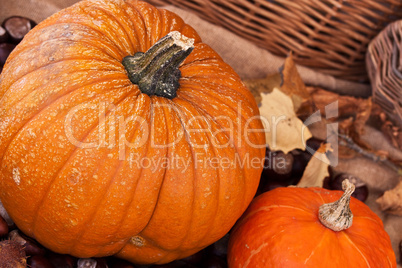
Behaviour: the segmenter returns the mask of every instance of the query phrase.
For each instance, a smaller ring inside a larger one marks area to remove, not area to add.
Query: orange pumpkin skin
[[[35,27],[9,57],[2,74],[0,84],[0,198],[12,218],[21,230],[51,250],[80,257],[115,255],[137,263],[164,263],[190,255],[216,241],[228,232],[250,203],[257,189],[261,170],[265,150],[265,137],[255,101],[238,76],[210,47],[202,43],[196,32],[175,14],[136,0],[84,0],[54,15]],[[131,83],[121,62],[124,57],[139,51],[146,51],[157,41],[171,31],[177,31],[195,40],[195,48],[180,67],[181,74],[180,87],[174,100],[140,93],[138,86]]]
[[[349,267],[396,267],[396,260],[389,236],[384,230],[382,221],[367,205],[352,197],[350,204],[350,208],[354,216],[352,226],[348,229],[337,232],[326,227],[318,220],[318,209],[322,204],[336,201],[342,196],[342,191],[331,191],[316,187],[304,188],[290,187],[286,188],[278,188],[263,194],[254,199],[234,228],[230,235],[228,251],[228,262],[230,268],[239,267],[326,267],[330,268]]]

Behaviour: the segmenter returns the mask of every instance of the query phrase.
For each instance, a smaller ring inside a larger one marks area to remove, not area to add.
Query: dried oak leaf
[[[297,70],[297,68],[293,60],[292,53],[285,59],[285,63],[280,69],[281,81],[281,85],[280,87],[281,91],[291,97],[293,102],[295,111],[298,111],[304,101],[310,99],[310,94],[307,89],[302,79]]]
[[[359,102],[356,113],[355,121],[353,125],[355,134],[359,136],[363,134],[365,130],[365,126],[370,117],[371,113],[372,105],[372,100],[373,99],[369,98]]]
[[[394,215],[402,216],[402,180],[396,187],[390,190],[384,192],[384,194],[379,198],[375,201],[379,204],[381,210]]]
[[[367,122],[369,119],[371,114],[372,102],[371,98],[370,98],[359,101],[357,104],[355,115],[343,120],[339,124],[339,133],[346,135],[352,139],[357,144],[362,147],[366,149],[372,149],[369,143],[365,142],[361,137],[365,134]]]
[[[278,73],[274,74],[271,74],[266,77],[261,79],[255,79],[245,80],[243,81],[244,83],[251,92],[253,95],[258,105],[260,105],[262,97],[261,98],[261,93],[270,93],[275,88],[279,88],[281,84],[281,75]]]
[[[312,136],[309,130],[297,116],[296,112],[302,103],[309,95],[293,61],[291,54],[287,57],[283,66],[278,74],[270,75],[263,79],[244,80],[244,82],[253,94],[260,108],[261,117],[265,127],[267,143],[272,150],[280,150],[286,153],[297,148],[305,150],[305,141]]]
[[[386,114],[382,107],[375,103],[373,104],[371,115],[368,124],[372,127],[379,130],[384,133],[384,135],[389,141],[392,145],[402,151],[402,128],[394,124],[389,118]]]
[[[336,93],[317,88],[308,88],[309,91],[312,97],[312,103],[309,105],[315,107],[319,110],[322,117],[326,119],[327,122],[337,122],[339,127],[338,132],[343,135],[345,135],[352,139],[356,144],[365,149],[371,150],[370,144],[363,140],[362,136],[366,135],[366,126],[370,119],[372,114],[373,104],[371,98],[364,99],[362,98],[357,98],[350,96],[343,96]],[[344,158],[350,158],[355,156],[355,153],[344,146],[339,146],[339,157]]]
[[[248,79],[243,81],[246,86],[247,86],[254,96],[258,104],[262,103],[261,102],[261,93],[271,93],[274,88],[278,88],[287,95],[291,98],[296,112],[299,109],[302,103],[306,101],[310,98],[310,94],[307,89],[301,77],[293,60],[291,52],[284,62],[284,65],[280,68],[278,73],[268,75],[267,77],[260,79]]]
[[[260,115],[265,128],[266,141],[271,150],[280,150],[286,153],[297,148],[305,150],[305,145],[307,140],[312,137],[312,136],[309,130],[297,116],[294,110],[293,102],[290,97],[281,91],[280,89],[274,88],[272,92],[261,94],[262,98],[260,108]]]
[[[308,104],[312,105],[318,109],[325,118],[328,112],[332,115],[335,113],[327,110],[328,105],[332,103],[338,102],[337,109],[337,118],[347,118],[355,115],[360,103],[366,99],[351,97],[353,96],[345,96],[319,88],[315,87],[307,87],[307,91],[311,94],[312,103]]]

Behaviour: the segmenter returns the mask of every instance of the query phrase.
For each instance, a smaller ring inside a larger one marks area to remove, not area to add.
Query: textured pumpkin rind
[[[258,186],[262,165],[250,166],[232,165],[228,168],[203,166],[197,159],[229,159],[232,164],[239,159],[263,159],[265,147],[264,132],[247,132],[247,138],[242,136],[246,130],[263,130],[255,100],[234,72],[209,46],[202,43],[196,32],[175,14],[138,1],[120,1],[84,0],[52,16],[34,28],[9,56],[0,80],[0,198],[10,215],[22,231],[52,250],[81,257],[102,256],[113,254],[137,263],[163,263],[190,255],[221,238],[234,224],[251,201]],[[195,49],[180,67],[182,76],[176,98],[172,100],[142,94],[136,85],[131,84],[121,63],[122,57],[146,50],[163,36],[175,30],[195,40]],[[143,167],[138,161],[145,158],[150,160],[181,159],[189,162],[163,168]],[[124,144],[112,126],[125,126]],[[152,139],[141,139],[149,134]]]
[[[230,268],[239,267],[322,267],[324,262],[326,267],[396,267],[396,260],[389,236],[385,231],[381,220],[367,205],[352,197],[350,207],[354,216],[352,226],[348,229],[337,232],[330,230],[320,223],[318,216],[318,210],[320,205],[338,200],[343,193],[339,191],[330,191],[320,188],[289,188],[279,188],[265,193],[253,200],[249,207],[235,226],[230,236],[228,252],[228,262]]]

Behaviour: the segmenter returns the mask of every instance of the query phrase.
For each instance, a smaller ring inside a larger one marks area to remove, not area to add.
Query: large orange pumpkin
[[[236,225],[230,235],[228,250],[228,262],[230,268],[250,268],[317,267],[335,268],[344,267],[397,267],[396,260],[389,236],[384,229],[382,221],[369,207],[362,202],[350,196],[354,189],[353,185],[344,180],[343,185],[345,193],[314,187],[310,188],[284,187],[267,192],[254,199],[247,210]]]
[[[0,198],[11,217],[22,231],[54,251],[81,257],[115,255],[139,263],[163,263],[190,255],[219,239],[232,227],[251,201],[257,189],[265,150],[265,140],[255,101],[238,76],[208,45],[202,43],[196,32],[177,15],[136,0],[84,0],[52,16],[34,28],[9,57],[2,74],[0,84]],[[151,86],[144,90],[132,83],[137,75]],[[143,69],[133,74],[131,69],[139,67]],[[166,85],[176,85],[174,89],[164,89]]]

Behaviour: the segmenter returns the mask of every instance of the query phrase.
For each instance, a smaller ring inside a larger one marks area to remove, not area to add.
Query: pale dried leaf
[[[243,81],[253,94],[260,108],[262,119],[266,129],[266,140],[271,150],[280,150],[286,153],[297,148],[305,150],[305,141],[312,136],[310,132],[304,125],[301,120],[297,117],[296,112],[304,100],[310,97],[310,95],[298,72],[291,55],[286,58],[286,59],[279,73],[270,75],[263,79],[252,79]]]
[[[261,101],[261,93],[270,93],[275,88],[279,88],[281,84],[281,75],[278,73],[270,75],[266,77],[261,79],[250,79],[242,81],[244,82],[244,83],[251,92],[253,95],[258,105],[260,105]]]
[[[297,148],[304,150],[305,148],[305,141],[312,137],[310,131],[296,115],[291,98],[280,90],[281,89],[274,88],[271,93],[261,93],[262,99],[260,107],[260,112],[266,132],[266,140],[271,150],[280,150],[286,153]]]
[[[330,162],[326,155],[326,152],[330,151],[330,144],[322,144],[318,150],[314,153],[311,159],[307,165],[301,179],[297,185],[299,187],[323,187],[323,182],[325,177],[329,176],[328,167]]]
[[[402,216],[402,180],[396,187],[390,190],[384,192],[383,196],[382,196],[375,201],[380,205],[380,209],[388,213],[400,216]]]
[[[304,102],[310,98],[310,94],[307,89],[297,69],[296,65],[293,60],[292,53],[285,60],[283,66],[279,69],[279,73],[271,74],[264,78],[260,79],[248,79],[243,81],[255,97],[257,103],[260,104],[261,100],[261,93],[270,93],[274,88],[278,88],[283,92],[290,97],[293,103],[295,111],[299,109]]]

